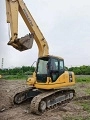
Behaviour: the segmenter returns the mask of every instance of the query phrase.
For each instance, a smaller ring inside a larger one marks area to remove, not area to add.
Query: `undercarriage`
[[[32,100],[31,101],[30,105],[30,109],[31,113],[37,114],[40,115],[46,111],[55,107],[57,107],[55,106],[62,104],[60,105],[67,103],[73,99],[75,95],[75,90],[67,88],[67,89],[65,88],[61,89],[57,89],[46,91],[47,90],[37,89],[33,87],[31,87],[31,88],[24,91],[16,94],[14,98],[14,103],[16,104],[20,104],[28,99]]]

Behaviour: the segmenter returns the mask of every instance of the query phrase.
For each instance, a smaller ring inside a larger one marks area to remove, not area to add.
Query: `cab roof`
[[[60,57],[52,55],[44,55],[46,56],[42,56],[38,58],[49,57],[60,59],[65,60],[61,57]]]

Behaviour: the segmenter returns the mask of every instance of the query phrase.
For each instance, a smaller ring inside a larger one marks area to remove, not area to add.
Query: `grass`
[[[90,100],[79,100],[81,101],[76,101],[75,104],[82,106],[84,111],[88,111],[86,112],[90,113]]]
[[[70,117],[66,117],[62,119],[65,120],[90,120],[90,117],[75,117],[77,118]]]
[[[6,75],[5,77],[5,74],[2,78],[6,80],[18,80],[16,79],[21,80],[25,80],[30,76],[26,75]]]
[[[90,112],[90,101],[86,102],[86,100],[84,103],[80,103],[81,105],[82,107],[83,105],[83,110],[88,112],[89,114]]]
[[[76,75],[76,82],[88,82],[86,83],[90,82],[90,75]]]
[[[90,94],[90,89],[86,89],[85,92],[89,94]]]
[[[63,120],[90,120],[90,116],[72,116],[74,117],[70,116],[66,116],[68,117],[64,117]],[[83,103],[81,102],[82,103],[78,102],[78,106],[79,105],[83,106],[83,110],[88,112],[89,114],[90,112],[90,102],[88,101],[89,102],[84,101]]]

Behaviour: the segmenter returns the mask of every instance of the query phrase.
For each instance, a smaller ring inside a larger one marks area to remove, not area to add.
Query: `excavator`
[[[16,49],[20,51],[23,51],[31,49],[33,44],[33,41],[34,39],[38,47],[38,57],[35,71],[32,76],[27,79],[27,83],[30,87],[27,89],[18,93],[14,96],[14,103],[16,104],[20,104],[28,99],[32,101],[30,101],[30,109],[31,113],[39,114],[40,115],[49,109],[51,109],[60,104],[63,104],[68,102],[74,98],[75,94],[75,90],[69,87],[70,86],[75,85],[75,77],[74,73],[66,70],[65,71],[64,60],[62,57],[55,56],[53,55],[49,55],[49,47],[47,42],[39,28],[34,19],[32,16],[23,0],[6,0],[6,9],[7,23],[11,24],[10,25],[11,35],[8,45],[10,45]],[[30,32],[30,33],[24,36],[25,37],[18,38],[18,12],[20,13],[26,25]]]

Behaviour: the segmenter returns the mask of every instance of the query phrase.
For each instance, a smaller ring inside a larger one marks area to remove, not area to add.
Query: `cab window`
[[[56,59],[52,59],[51,62],[51,70],[57,71],[58,69],[58,60]]]
[[[60,70],[64,70],[64,63],[61,59],[59,65],[60,65],[59,68]]]

